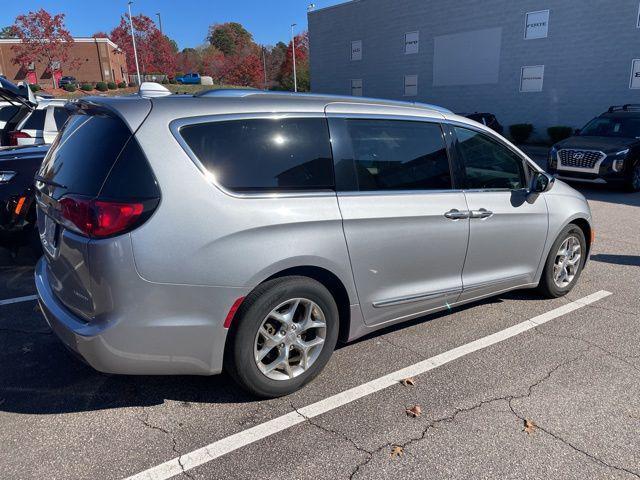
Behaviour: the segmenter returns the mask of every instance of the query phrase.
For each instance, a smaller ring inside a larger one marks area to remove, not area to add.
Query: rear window
[[[3,107],[0,107],[0,121],[5,122],[7,122],[18,112],[19,108],[18,106],[7,106]]]
[[[254,119],[196,124],[181,128],[180,133],[197,158],[222,186],[235,191],[246,192],[275,191],[322,190],[334,188],[333,169],[328,127],[325,119],[315,118],[289,118],[285,119]]]
[[[45,119],[46,115],[46,109],[36,109],[29,115],[25,123],[22,127],[22,129],[27,130],[44,130]]]
[[[61,133],[54,142],[42,165],[39,175],[62,186],[54,189],[53,196],[59,198],[67,194],[73,194],[94,197],[98,195],[113,166],[113,171],[105,185],[108,195],[113,198],[157,196],[157,186],[145,158],[127,126],[120,119],[108,116],[90,115],[72,115]]]
[[[65,109],[67,108],[61,107],[55,107],[54,110],[54,117],[56,125],[58,130],[61,130],[69,116],[69,111]]]

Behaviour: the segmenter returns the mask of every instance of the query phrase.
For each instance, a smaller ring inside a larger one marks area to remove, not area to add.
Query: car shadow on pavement
[[[258,400],[240,389],[231,378],[224,374],[216,376],[138,376],[110,375],[99,373],[70,354],[50,330],[39,313],[26,314],[27,310],[16,321],[0,322],[0,411],[24,414],[45,415],[159,405],[170,399],[185,404],[196,403],[220,404],[231,403],[250,403]],[[440,312],[395,325],[373,333],[352,343],[356,343],[394,331],[441,317],[450,312]],[[453,309],[457,310],[489,303],[499,303],[507,299],[536,300],[536,294],[528,291],[510,293]],[[25,309],[34,310],[33,305],[25,305]]]
[[[618,189],[604,185],[589,185],[573,183],[569,183],[572,187],[578,190],[590,201],[597,201],[631,206],[640,207],[640,193],[633,193],[627,192],[618,187]]]
[[[608,263],[612,264],[630,266],[640,266],[640,256],[632,255],[603,254],[595,254],[590,256],[590,260],[598,262]]]

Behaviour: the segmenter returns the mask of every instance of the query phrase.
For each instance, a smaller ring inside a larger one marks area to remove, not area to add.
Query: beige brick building
[[[73,76],[80,82],[94,83],[99,82],[119,82],[127,80],[127,70],[125,54],[117,45],[107,38],[75,38],[71,50],[70,57],[80,59],[80,66],[72,70],[62,65],[60,70],[56,72],[56,76]],[[36,83],[44,87],[50,87],[53,83],[53,73],[43,64],[37,63],[29,68],[24,68],[12,63],[14,53],[11,47],[19,43],[19,39],[0,39],[0,75],[3,75],[12,82],[27,82],[31,84]]]

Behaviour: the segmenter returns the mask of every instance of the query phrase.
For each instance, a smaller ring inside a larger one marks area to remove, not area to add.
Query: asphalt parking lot
[[[301,391],[283,399],[257,401],[242,393],[228,377],[129,377],[101,375],[69,356],[48,328],[33,300],[0,304],[0,477],[8,479],[58,479],[191,478],[196,479],[301,478],[558,478],[567,479],[640,477],[640,209],[640,195],[580,186],[592,205],[597,237],[591,260],[577,286],[566,299],[546,300],[529,291],[520,291],[397,326],[338,349],[320,378]],[[0,300],[33,295],[33,259],[24,254],[13,260],[4,252],[0,257]],[[404,385],[395,378],[382,385],[380,378],[409,366],[414,385]],[[408,415],[408,409],[420,406],[420,415]]]

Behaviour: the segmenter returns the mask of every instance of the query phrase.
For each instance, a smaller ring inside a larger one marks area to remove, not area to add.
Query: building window
[[[630,84],[629,89],[640,89],[640,59],[632,59],[631,73]]]
[[[351,95],[354,96],[362,96],[363,94],[363,83],[362,79],[352,79],[351,82]]]
[[[523,66],[521,69],[520,92],[539,92],[543,90],[544,69],[544,65],[540,65],[536,66]]]
[[[414,54],[418,53],[419,49],[419,34],[418,30],[413,32],[409,32],[405,33],[404,50],[405,54]]]
[[[362,59],[362,42],[361,40],[351,41],[351,60],[353,61]]]
[[[418,92],[418,75],[404,75],[404,96],[416,96]]]
[[[548,34],[549,17],[550,11],[548,10],[541,10],[543,11],[528,12],[525,16],[525,27],[524,38],[525,40],[534,39],[547,38]]]

